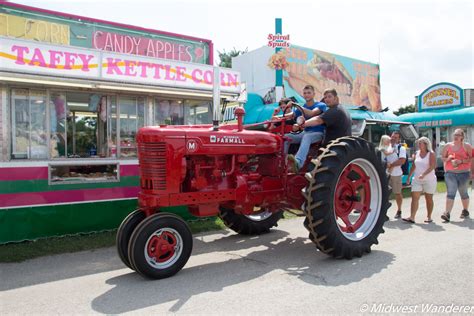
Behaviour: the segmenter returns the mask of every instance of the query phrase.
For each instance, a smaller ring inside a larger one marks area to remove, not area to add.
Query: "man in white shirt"
[[[401,136],[399,131],[394,131],[391,136],[391,142],[394,152],[386,157],[387,161],[387,169],[390,176],[390,180],[389,182],[396,199],[397,206],[397,210],[395,218],[401,218],[401,214],[402,204],[403,198],[401,193],[402,189],[402,178],[403,172],[401,166],[405,163],[406,157],[406,150],[404,146],[400,145],[400,140]]]

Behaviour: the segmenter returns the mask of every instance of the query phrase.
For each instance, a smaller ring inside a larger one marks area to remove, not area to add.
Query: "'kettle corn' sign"
[[[55,44],[68,45],[70,44],[70,30],[68,25],[50,22],[6,14],[0,14],[0,35],[14,38],[32,40],[39,42],[43,42]]]

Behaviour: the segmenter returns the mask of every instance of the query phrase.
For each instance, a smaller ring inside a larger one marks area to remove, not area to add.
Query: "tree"
[[[220,62],[219,63],[219,67],[231,68],[232,66],[232,57],[236,57],[240,55],[248,52],[248,51],[247,47],[244,51],[233,49],[229,52],[227,53],[224,49],[221,53],[221,51],[218,51],[219,58]]]
[[[412,104],[405,106],[401,106],[398,110],[393,112],[394,114],[398,116],[399,115],[409,113],[413,113],[417,110],[416,109],[414,104]]]

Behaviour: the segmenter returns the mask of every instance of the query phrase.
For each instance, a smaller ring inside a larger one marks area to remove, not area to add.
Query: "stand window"
[[[47,134],[47,129],[46,125],[47,120],[46,109],[46,91],[39,91],[23,89],[12,89],[11,116],[11,137],[12,141],[11,154],[12,159],[48,159]]]
[[[108,97],[104,95],[76,92],[52,92],[49,106],[51,131],[50,142],[50,150],[52,158],[95,158],[107,156],[107,127]]]
[[[159,125],[184,125],[184,117],[183,113],[184,107],[182,100],[169,99],[155,98],[154,115],[154,124]]]
[[[137,157],[136,144],[136,134],[138,129],[144,126],[145,118],[144,114],[145,104],[145,98],[141,97],[134,97],[122,96],[118,98],[119,100],[119,109],[120,113],[119,117],[120,137],[120,157]]]
[[[119,182],[119,165],[116,163],[103,164],[105,163],[93,163],[91,160],[91,163],[83,162],[78,162],[73,165],[69,164],[58,164],[54,163],[49,165],[49,185],[62,184],[87,183],[96,182]]]

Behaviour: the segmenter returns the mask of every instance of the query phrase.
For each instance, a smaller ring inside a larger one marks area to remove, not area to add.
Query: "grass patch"
[[[115,245],[115,240],[116,230],[112,231],[108,231],[95,233],[40,239],[33,241],[26,241],[18,243],[13,243],[2,245],[0,245],[0,262],[19,262],[37,257],[65,253],[76,252],[86,250],[91,250]]]
[[[64,253],[69,253],[115,246],[116,230],[85,234],[81,234],[61,237],[56,237],[40,239],[33,241],[29,241],[0,245],[0,263],[19,262],[37,257],[46,256]],[[220,230],[225,227],[221,220],[217,217],[208,219],[196,221],[188,223],[192,232],[195,233]]]
[[[214,218],[208,219],[191,222],[188,223],[193,234],[199,233],[202,232],[215,231],[225,229],[226,227],[220,218],[216,217]]]

